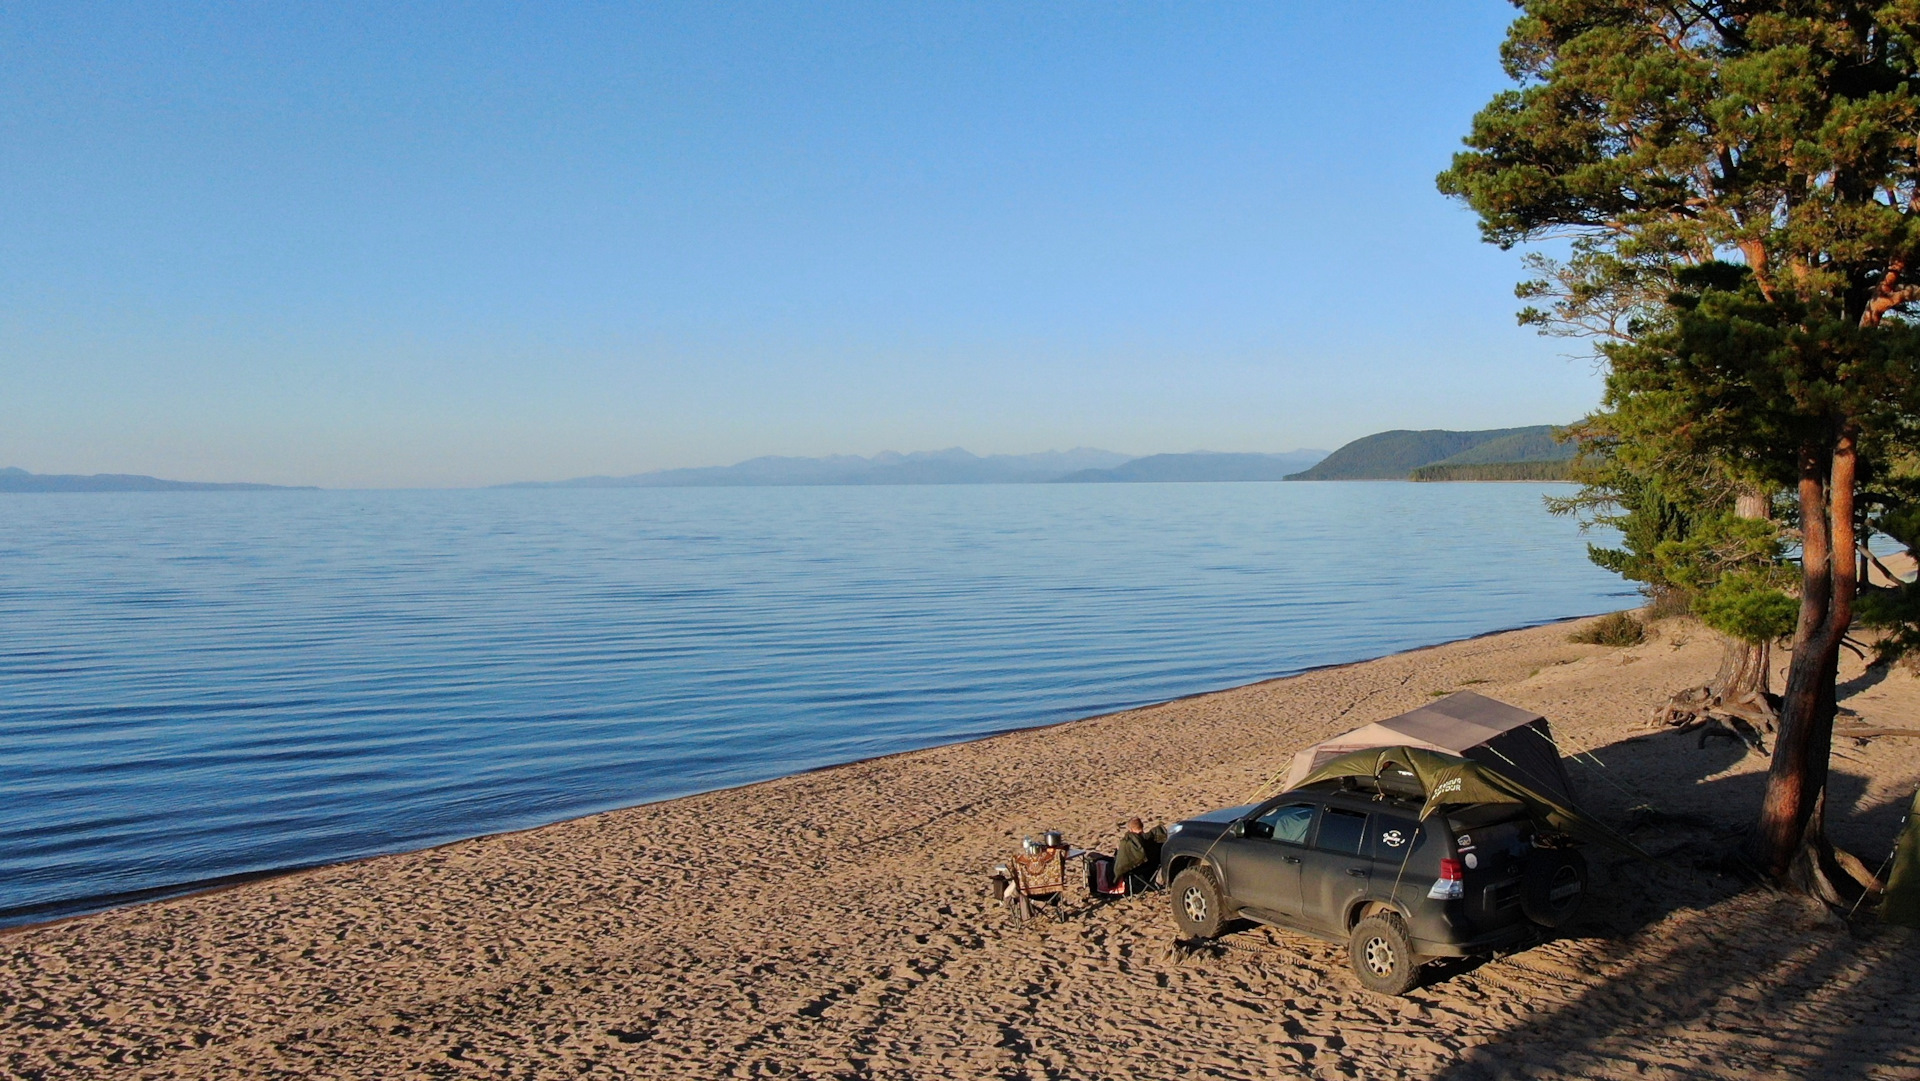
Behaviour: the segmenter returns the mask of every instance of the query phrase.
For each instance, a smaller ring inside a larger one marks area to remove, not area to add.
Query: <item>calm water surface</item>
[[[262,871],[393,851],[790,773],[800,769],[1106,711],[1498,629],[1624,607],[1632,592],[1588,563],[1576,527],[1541,510],[1542,484],[1248,483],[443,492],[189,493],[0,496],[0,923],[26,922]]]

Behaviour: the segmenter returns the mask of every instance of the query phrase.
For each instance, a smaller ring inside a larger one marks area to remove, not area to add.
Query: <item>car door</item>
[[[1369,816],[1363,812],[1328,805],[1319,817],[1311,846],[1301,852],[1301,886],[1304,918],[1316,927],[1336,934],[1345,932],[1344,916],[1349,903],[1366,892],[1371,876],[1371,860],[1367,850]]]
[[[1316,801],[1293,799],[1262,809],[1244,822],[1242,835],[1236,839],[1228,869],[1228,890],[1236,903],[1297,920],[1301,905],[1301,870],[1306,841],[1310,834],[1319,805]]]

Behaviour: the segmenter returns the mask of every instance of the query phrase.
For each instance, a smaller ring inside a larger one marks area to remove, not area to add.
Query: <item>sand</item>
[[[1756,807],[1765,761],[1727,742],[1649,731],[1644,718],[1670,692],[1712,672],[1718,647],[1699,627],[1669,620],[1648,643],[1624,649],[1569,644],[1566,624],[1513,632],[1058,726],[915,753],[0,934],[0,1073],[14,1077],[850,1077],[1920,1078],[1920,952],[1903,929],[1852,930],[1806,900],[1747,887],[1711,868]],[[1016,925],[985,896],[983,873],[1024,835],[1058,827],[1073,841],[1110,845],[1116,820],[1132,813],[1161,821],[1247,800],[1304,744],[1465,687],[1547,713],[1567,750],[1592,750],[1600,763],[1573,767],[1591,808],[1669,859],[1670,870],[1602,858],[1585,917],[1552,941],[1504,958],[1448,964],[1405,1000],[1362,991],[1336,945],[1248,926],[1201,950],[1178,947],[1164,893],[1092,907],[1063,922]],[[1887,855],[1901,804],[1920,782],[1920,737],[1839,741],[1831,814],[1835,836],[1874,865]],[[1842,696],[1864,725],[1920,728],[1920,681],[1903,671],[1866,673],[1849,659]]]

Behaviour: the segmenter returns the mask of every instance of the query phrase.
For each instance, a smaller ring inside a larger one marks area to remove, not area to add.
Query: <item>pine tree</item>
[[[1898,454],[1920,404],[1920,340],[1906,318],[1920,296],[1920,0],[1885,3],[1695,0],[1669,4],[1606,0],[1515,0],[1520,10],[1501,52],[1517,88],[1502,92],[1475,117],[1466,145],[1438,183],[1477,211],[1485,238],[1504,247],[1556,237],[1575,239],[1574,276],[1592,297],[1625,290],[1641,299],[1671,287],[1671,308],[1606,345],[1609,400],[1671,419],[1660,441],[1792,494],[1802,547],[1792,654],[1765,796],[1747,852],[1763,872],[1829,895],[1840,876],[1824,834],[1824,798],[1830,754],[1839,650],[1853,619],[1863,492]]]

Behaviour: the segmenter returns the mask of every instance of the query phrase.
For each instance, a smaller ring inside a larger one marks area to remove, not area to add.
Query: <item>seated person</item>
[[[1129,819],[1117,845],[1112,871],[1115,882],[1124,882],[1130,875],[1149,880],[1158,870],[1161,848],[1167,838],[1165,826],[1158,826],[1149,832],[1138,817]]]

